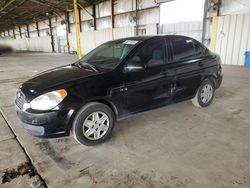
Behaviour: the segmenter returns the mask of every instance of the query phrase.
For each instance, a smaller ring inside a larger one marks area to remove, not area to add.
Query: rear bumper
[[[217,79],[217,84],[216,88],[219,88],[221,85],[223,79],[223,75],[221,74],[220,74]]]
[[[22,110],[16,106],[16,111],[18,116],[21,121],[21,125],[27,132],[33,136],[37,137],[46,138],[54,138],[58,137],[67,136],[69,135],[71,126],[70,122],[72,114],[73,114],[73,110],[64,111],[60,111],[60,110],[36,114],[38,113],[30,113]]]

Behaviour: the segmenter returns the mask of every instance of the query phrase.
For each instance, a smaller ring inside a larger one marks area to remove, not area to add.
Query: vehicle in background
[[[12,53],[13,51],[13,50],[10,46],[6,45],[0,44],[0,55],[3,54],[8,53]]]

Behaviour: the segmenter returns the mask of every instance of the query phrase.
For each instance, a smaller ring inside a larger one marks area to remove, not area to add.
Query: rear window
[[[177,61],[186,59],[191,57],[196,56],[196,52],[194,47],[193,40],[188,38],[176,38],[172,39],[173,59],[175,61]]]

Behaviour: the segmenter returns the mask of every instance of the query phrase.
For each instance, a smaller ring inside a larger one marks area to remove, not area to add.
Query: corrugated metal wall
[[[106,0],[96,4],[97,31],[94,31],[93,22],[93,17],[90,15],[93,13],[92,6],[84,7],[80,12],[82,26],[81,39],[81,43],[84,55],[85,54],[98,45],[109,40],[112,40],[112,34],[114,39],[136,35],[135,29],[136,21],[136,0],[116,0],[114,3],[114,11],[115,27],[112,33],[111,27],[110,6],[110,0]],[[41,46],[37,46],[40,39],[39,39],[35,23],[29,24],[30,37],[33,39],[28,39],[27,28],[26,26],[21,26],[22,40],[19,34],[19,28],[15,26],[14,31],[10,31],[10,37],[7,30],[5,33],[4,38],[0,38],[0,42],[6,42],[17,50],[32,50],[36,49],[39,51],[46,51],[51,50],[51,42],[46,40],[42,41]],[[157,34],[157,25],[159,22],[159,5],[153,0],[138,0],[138,29],[145,30],[145,34]],[[61,25],[61,21],[67,15],[62,15],[51,18],[52,26],[52,33],[54,37],[55,50],[59,52],[64,51],[57,48],[64,49],[64,40],[59,40],[57,34],[57,27]],[[69,40],[71,51],[76,51],[75,30],[74,16],[73,12],[69,12],[69,31],[70,29]],[[40,37],[48,37],[45,39],[50,39],[49,21],[47,20],[38,22]],[[23,49],[20,48],[22,41]],[[0,36],[4,36],[2,32]],[[16,38],[14,40],[14,32]]]
[[[239,14],[237,15],[233,15],[219,16],[217,26],[216,47],[216,51],[221,57],[223,64],[236,65],[243,65],[244,63],[244,52],[248,50],[250,50],[250,14]]]
[[[104,30],[90,31],[80,32],[81,41],[81,45],[82,53],[85,54],[87,53],[96,47],[108,41],[112,40],[112,30],[110,29],[102,29]],[[131,26],[130,27],[114,28],[113,31],[113,35],[114,39],[124,38],[126,37],[135,36],[135,27]],[[77,51],[75,33],[70,33],[69,36],[70,50],[73,51]]]
[[[161,26],[161,33],[164,34],[168,34],[183,35],[188,36],[194,38],[199,41],[201,41],[202,35],[202,22],[200,21],[195,21],[191,22],[182,22],[178,23],[164,24]]]
[[[50,52],[52,51],[51,46],[51,40],[50,36],[44,36],[42,37],[25,38],[19,39],[5,39],[3,42],[8,45],[11,45],[15,50],[30,51],[37,51]]]
[[[248,0],[222,0],[222,2],[220,10],[220,14],[223,15],[242,14],[245,13],[249,13],[250,11],[250,1]]]

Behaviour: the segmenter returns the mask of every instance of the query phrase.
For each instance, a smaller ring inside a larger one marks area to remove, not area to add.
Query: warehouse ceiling
[[[65,12],[73,9],[73,0],[0,0],[0,31],[3,31],[8,29],[12,29],[16,26],[21,26],[27,24],[29,24],[36,21],[47,19],[51,16],[54,15],[58,15]],[[102,1],[100,0],[78,0],[78,3],[82,5],[82,6],[86,6]]]

